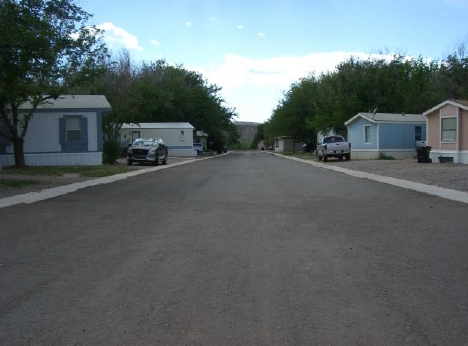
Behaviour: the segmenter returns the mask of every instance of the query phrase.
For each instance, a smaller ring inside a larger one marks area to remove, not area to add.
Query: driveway
[[[429,164],[417,163],[417,160],[409,159],[404,160],[356,160],[346,161],[330,160],[325,164],[329,165],[341,167],[352,170],[361,171],[399,179],[403,179],[419,183],[468,192],[468,165],[464,164],[442,163],[433,163]]]

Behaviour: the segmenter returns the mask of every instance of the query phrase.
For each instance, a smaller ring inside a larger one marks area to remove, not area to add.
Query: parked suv
[[[150,163],[154,165],[159,165],[160,162],[165,165],[168,159],[168,149],[163,140],[159,138],[137,138],[133,143],[127,150],[127,164],[132,166],[133,162],[146,163]]]

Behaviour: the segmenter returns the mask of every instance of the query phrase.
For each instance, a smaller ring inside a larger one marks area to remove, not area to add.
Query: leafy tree
[[[137,110],[137,99],[134,90],[138,70],[131,58],[129,51],[123,50],[117,54],[110,56],[106,60],[104,71],[101,75],[86,86],[80,88],[82,92],[94,94],[105,95],[112,107],[112,111],[103,115],[103,137],[104,142],[113,139],[118,139],[118,134],[123,124],[129,122],[137,122],[139,117]]]
[[[114,164],[117,159],[119,158],[121,149],[119,141],[113,138],[109,138],[105,143],[104,141],[103,150],[103,162],[109,164]]]
[[[69,87],[88,81],[101,72],[107,52],[100,40],[100,31],[94,27],[86,25],[90,15],[79,7],[71,0],[1,0],[0,8],[0,115],[4,125],[0,135],[13,143],[16,166],[24,166],[24,139],[28,129],[28,125],[37,107],[50,99],[55,99]],[[31,110],[22,114],[20,107],[24,102],[30,102]]]
[[[325,131],[332,128],[339,133],[345,133],[345,121],[359,112],[371,112],[376,109],[381,112],[396,113],[421,113],[448,98],[468,99],[468,60],[465,56],[466,49],[462,45],[457,53],[450,55],[442,61],[425,61],[421,58],[410,58],[403,55],[395,55],[391,60],[381,59],[371,59],[363,60],[351,58],[337,66],[335,71],[324,73],[317,77],[313,76],[306,77],[291,85],[290,89],[286,92],[266,125],[265,130],[268,136],[287,135],[302,138],[309,132]]]
[[[290,90],[284,93],[284,99],[281,101],[273,112],[272,116],[265,125],[265,132],[268,142],[271,142],[274,137],[279,136],[291,136],[298,140],[310,141],[314,138],[316,133],[315,129],[307,124],[307,119],[315,115],[315,107],[312,95],[316,94],[316,78],[312,75],[307,78],[303,78],[298,82],[292,84]]]
[[[262,124],[257,127],[257,131],[255,135],[252,143],[251,146],[252,149],[256,149],[258,147],[258,143],[261,141],[266,139],[265,132],[265,126],[266,125]]]
[[[201,74],[186,69],[182,66],[173,66],[168,64],[163,60],[151,63],[143,63],[137,74],[134,89],[135,108],[139,116],[138,121],[168,122],[190,122],[197,130],[201,130],[209,134],[208,142],[213,142],[218,149],[235,139],[234,133],[235,129],[231,119],[236,116],[235,110],[224,105],[224,100],[219,96],[220,88],[207,82]]]

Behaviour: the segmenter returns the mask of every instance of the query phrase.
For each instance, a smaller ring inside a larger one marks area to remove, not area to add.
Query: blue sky
[[[276,1],[184,0],[160,1],[136,0],[131,1],[77,0],[78,5],[94,16],[91,22],[106,31],[106,41],[113,51],[117,52],[123,48],[128,50],[135,62],[156,60],[162,58],[173,64],[183,64],[186,68],[200,72],[210,82],[223,88],[221,93],[228,106],[236,108],[239,117],[235,120],[261,122],[266,121],[292,82],[313,72],[318,73],[332,69],[340,62],[346,60],[351,56],[366,58],[371,54],[401,52],[411,56],[420,56],[431,59],[440,59],[453,52],[460,41],[468,42],[468,0],[329,0],[325,1],[309,0]]]

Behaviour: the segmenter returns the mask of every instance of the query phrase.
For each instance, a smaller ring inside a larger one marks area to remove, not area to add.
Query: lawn
[[[55,176],[62,176],[65,174],[76,174],[83,177],[103,177],[132,171],[135,169],[128,166],[118,165],[97,165],[95,166],[47,166],[45,167],[33,166],[21,168],[11,167],[3,167],[2,171],[0,171],[0,180],[3,173],[4,174],[16,174],[36,176],[38,175]]]
[[[0,183],[1,185],[5,185],[9,187],[15,188],[19,188],[27,186],[32,185],[40,184],[40,182],[32,180],[18,179],[1,179],[0,177]]]

